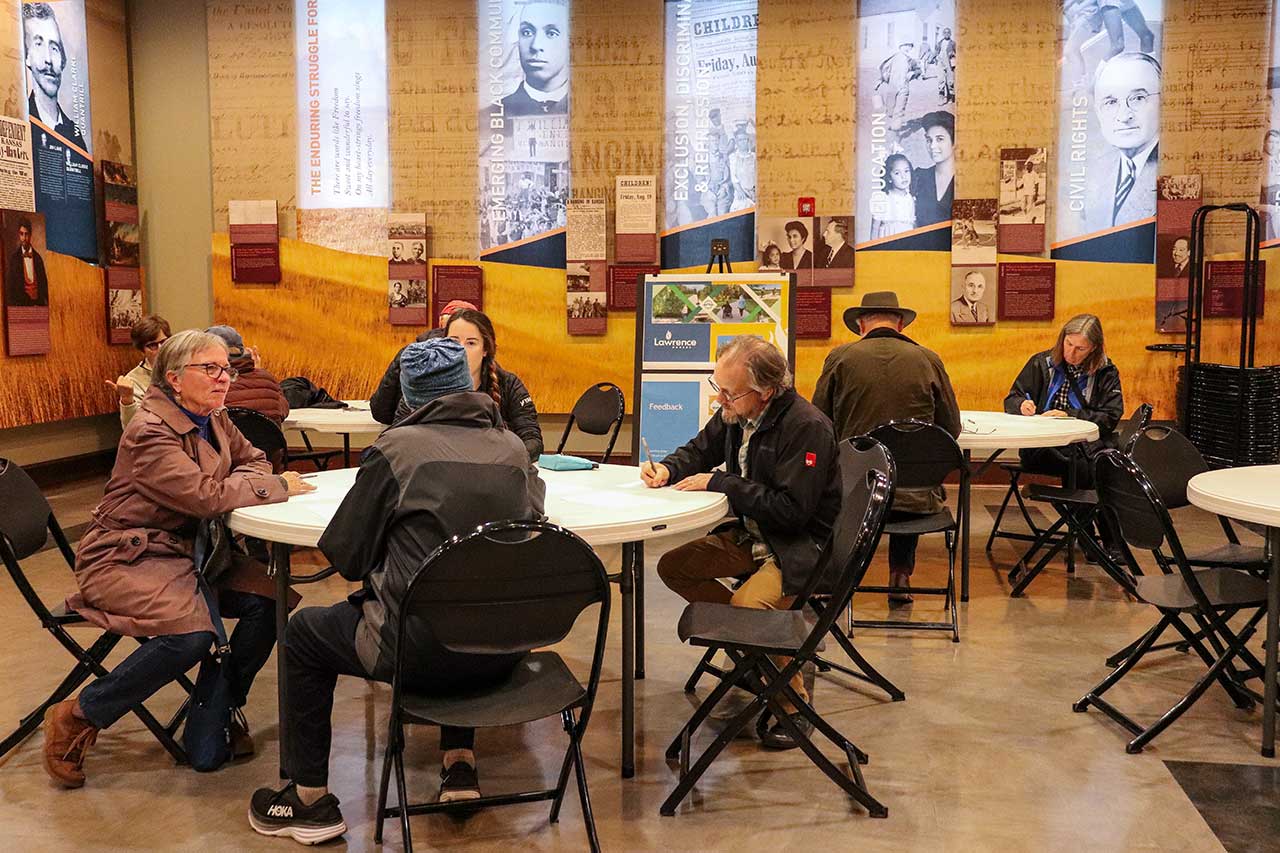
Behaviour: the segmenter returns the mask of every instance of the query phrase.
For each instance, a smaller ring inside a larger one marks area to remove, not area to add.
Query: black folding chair
[[[1026,470],[1019,462],[1000,465],[1010,475],[1010,486],[1003,500],[994,522],[993,527],[986,544],[986,550],[990,553],[995,539],[1000,538],[1031,542],[1037,542],[1044,532],[1033,520],[1020,492],[1020,479],[1023,474],[1036,472]],[[1142,403],[1131,416],[1119,425],[1117,431],[1121,451],[1127,453],[1138,432],[1150,422],[1154,410],[1150,404]],[[1011,499],[1015,500],[1030,533],[1007,532],[1001,529],[1001,522]]]
[[[958,472],[962,494],[968,485],[969,469],[955,438],[937,425],[917,420],[891,421],[873,430],[869,435],[886,447],[895,465],[895,494],[905,489],[928,490],[939,488],[952,472]],[[888,585],[858,585],[853,592],[908,593],[915,595],[942,595],[951,620],[943,622],[919,622],[907,620],[852,620],[852,627],[950,631],[954,643],[959,641],[955,571],[960,522],[945,505],[939,512],[926,515],[890,515],[884,527],[885,535],[943,533],[948,555],[947,585],[940,587],[900,587]]]
[[[1243,571],[1230,568],[1194,569],[1188,561],[1169,513],[1153,483],[1134,461],[1115,450],[1105,450],[1095,461],[1095,480],[1102,510],[1113,517],[1123,541],[1128,572],[1121,575],[1125,588],[1138,599],[1155,607],[1161,617],[1111,673],[1071,707],[1078,713],[1093,705],[1134,735],[1125,748],[1130,754],[1138,753],[1199,699],[1213,682],[1219,682],[1239,709],[1249,710],[1262,696],[1244,686],[1244,680],[1261,675],[1262,665],[1245,647],[1266,611],[1266,582]],[[1171,626],[1208,666],[1207,671],[1178,702],[1152,724],[1144,728],[1101,697],[1129,673]],[[1140,575],[1130,547],[1149,550],[1162,570],[1162,574]],[[1239,632],[1232,629],[1228,622],[1239,613],[1251,610]],[[1183,620],[1190,619],[1199,629],[1199,634]],[[1238,660],[1244,669],[1234,667]]]
[[[866,660],[853,644],[852,639],[836,622],[828,633],[846,654],[856,669],[816,654],[813,660],[819,672],[837,671],[882,689],[895,701],[905,700],[905,693]],[[883,445],[867,436],[857,436],[841,444],[842,472],[860,460],[887,472],[891,483],[896,479],[893,463]],[[850,555],[836,549],[853,547],[856,542],[836,537],[840,531],[857,530],[861,520],[843,505],[820,559],[819,568],[844,565]],[[836,599],[827,574],[823,573],[810,595],[796,598],[790,609],[802,609],[807,606],[819,619],[828,608],[834,607],[838,615],[849,607],[849,599]],[[714,657],[720,650],[718,646],[710,646],[685,683],[684,691],[692,695],[703,673],[723,678],[729,673],[713,663]]]
[[[839,453],[844,491],[839,522],[833,532],[833,543],[789,610],[758,610],[711,602],[693,602],[684,609],[677,628],[680,638],[691,645],[724,650],[733,664],[667,748],[666,759],[679,762],[680,779],[661,807],[661,814],[671,817],[706,769],[747,724],[767,708],[815,765],[874,817],[887,817],[887,808],[869,794],[860,767],[869,757],[821,717],[789,684],[804,664],[814,660],[823,638],[834,629],[840,608],[826,607],[810,625],[803,610],[813,592],[829,582],[831,601],[846,601],[865,572],[874,554],[894,488],[884,451],[872,442],[842,442]],[[711,744],[691,763],[692,737],[733,686],[755,693],[754,698],[727,723]],[[786,700],[845,755],[851,775],[837,768],[798,727],[780,703]],[[780,670],[769,656],[790,657],[790,661]]]
[[[283,432],[279,425],[258,411],[241,407],[227,407],[227,413],[231,421],[253,446],[264,453],[272,465],[273,472],[278,474],[287,469],[289,461],[287,441]]]
[[[1114,578],[1124,570],[1117,566],[1106,548],[1093,534],[1098,499],[1094,489],[1080,488],[1067,477],[1061,486],[1032,485],[1026,490],[1029,500],[1051,504],[1059,517],[1050,527],[1044,529],[1010,572],[1011,596],[1019,597],[1056,555],[1064,549],[1070,550],[1077,541],[1102,570]],[[1122,453],[1129,454],[1139,434],[1149,424],[1153,411],[1152,405],[1143,402],[1116,430],[1117,445]],[[1043,548],[1043,554],[1029,571],[1027,566]],[[1068,570],[1073,572],[1074,566],[1069,557]]]
[[[572,410],[556,451],[557,455],[562,453],[575,423],[581,432],[593,435],[611,435],[600,464],[607,464],[625,417],[625,398],[620,388],[613,383],[603,382],[590,387],[579,397]]]
[[[1151,425],[1135,434],[1129,455],[1148,477],[1168,511],[1190,506],[1187,496],[1187,486],[1191,478],[1210,469],[1200,452],[1190,440],[1177,430],[1165,425]],[[1230,520],[1223,516],[1217,516],[1227,540],[1226,544],[1207,549],[1187,553],[1187,562],[1194,567],[1223,567],[1243,569],[1262,577],[1268,575],[1271,557],[1266,547],[1242,545]],[[1141,637],[1106,659],[1107,666],[1117,666],[1140,642]],[[1183,640],[1154,645],[1148,652],[1172,649],[1185,653],[1190,648]]]
[[[71,696],[88,679],[108,674],[102,663],[121,639],[121,635],[106,630],[87,648],[76,641],[66,629],[75,626],[91,626],[78,614],[62,604],[50,609],[34,590],[19,562],[41,551],[50,535],[68,567],[74,568],[75,556],[47,501],[31,478],[16,464],[0,457],[0,555],[16,587],[41,624],[77,662],[50,695],[20,721],[18,727],[0,743],[0,757],[6,756],[41,725],[47,709]],[[173,737],[185,719],[187,707],[185,703],[168,723],[163,725],[141,703],[130,709],[178,763],[186,763],[186,754]],[[188,678],[180,677],[177,682],[189,695],[194,687]]]
[[[379,789],[375,842],[382,843],[384,818],[399,816],[406,851],[413,850],[408,815],[445,811],[466,812],[482,807],[553,800],[549,821],[557,822],[570,768],[574,769],[590,850],[599,851],[581,747],[601,675],[611,598],[605,569],[591,547],[570,531],[545,522],[511,521],[486,524],[465,537],[455,537],[438,548],[415,574],[406,591],[399,621],[388,739]],[[409,804],[404,771],[405,723],[481,728],[522,724],[559,715],[570,740],[554,788],[445,803]],[[425,635],[453,654],[509,656],[544,649],[564,639],[584,609],[599,603],[599,613],[590,673],[585,688],[556,652],[543,650],[524,656],[506,680],[463,692],[424,692],[414,667],[422,652],[416,639]],[[399,805],[387,807],[388,780],[394,766]]]

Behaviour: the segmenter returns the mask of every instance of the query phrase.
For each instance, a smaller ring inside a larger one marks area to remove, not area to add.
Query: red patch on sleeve
[[[811,468],[816,467],[816,454],[811,452],[806,452],[805,457],[805,466]]]

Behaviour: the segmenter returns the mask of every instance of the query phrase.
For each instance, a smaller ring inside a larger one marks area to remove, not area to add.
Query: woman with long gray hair
[[[227,390],[236,377],[221,337],[190,329],[166,339],[155,357],[150,386],[124,433],[103,498],[79,544],[75,567],[79,591],[68,599],[68,605],[92,624],[122,635],[147,639],[109,674],[91,683],[77,696],[50,707],[45,715],[44,765],[51,778],[66,787],[80,787],[85,781],[83,762],[98,733],[204,659],[216,640],[214,621],[224,614],[239,619],[230,641],[234,669],[232,706],[243,706],[249,687],[274,646],[275,601],[263,566],[243,555],[232,555],[231,564],[207,599],[202,591],[196,563],[207,541],[197,535],[202,523],[241,507],[279,502],[313,488],[292,471],[276,477],[263,453],[252,446],[230,421],[223,406]],[[251,754],[253,747],[242,715],[230,726],[233,755]]]
[[[1070,448],[1045,448],[1020,451],[1022,465],[1030,471],[1065,477],[1070,463],[1076,468],[1076,483],[1083,488],[1091,482],[1091,459],[1101,449],[1115,445],[1114,432],[1125,411],[1118,368],[1107,356],[1102,323],[1094,314],[1078,314],[1064,324],[1053,348],[1033,355],[1016,378],[1004,402],[1006,413],[1028,416],[1080,418],[1098,424],[1100,438],[1078,452]]]

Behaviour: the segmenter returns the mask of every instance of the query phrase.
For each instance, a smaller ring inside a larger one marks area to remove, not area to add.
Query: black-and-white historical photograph
[[[1001,156],[999,202],[999,223],[1004,224],[1045,224],[1047,215],[1048,161],[1046,148],[1022,148],[1018,149],[1002,149]]]
[[[953,266],[951,278],[951,300],[949,308],[951,325],[982,325],[993,324],[997,317],[997,266]]]
[[[952,234],[952,263],[960,265],[986,265],[995,264],[997,260],[996,212],[998,203],[996,199],[957,199],[953,205]]]

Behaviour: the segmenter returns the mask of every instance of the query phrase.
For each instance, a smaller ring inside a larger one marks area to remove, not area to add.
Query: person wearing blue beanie
[[[417,409],[437,398],[449,394],[474,390],[464,347],[456,341],[448,338],[438,338],[412,343],[406,347],[400,356],[400,369],[401,389],[405,400],[412,409]]]

